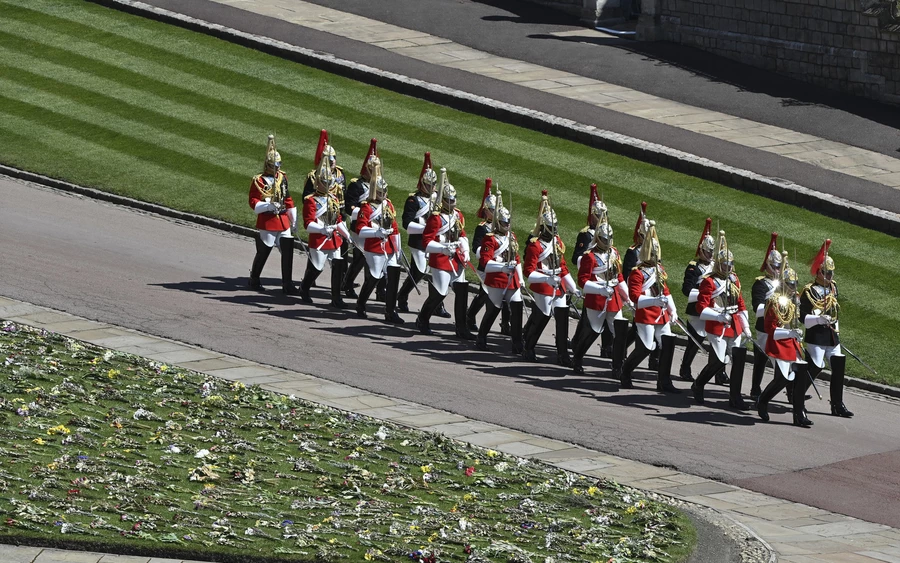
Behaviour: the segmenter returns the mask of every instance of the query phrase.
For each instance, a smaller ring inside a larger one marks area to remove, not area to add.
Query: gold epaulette
[[[754,281],[760,281],[766,279],[766,276],[759,276],[755,278]]]
[[[337,165],[335,165],[335,169],[339,171],[343,174],[343,168],[341,166]]]
[[[697,264],[696,260],[691,260],[688,265],[691,266],[696,266]]]
[[[578,232],[581,233],[587,233],[590,229],[590,227],[589,226],[585,226]]]
[[[350,179],[349,183],[354,183],[358,181],[360,179],[355,177]]]
[[[408,197],[416,197],[418,192],[412,192],[414,193],[410,193]]]
[[[304,200],[315,197],[319,195],[315,190],[314,192],[308,195],[303,198]]]

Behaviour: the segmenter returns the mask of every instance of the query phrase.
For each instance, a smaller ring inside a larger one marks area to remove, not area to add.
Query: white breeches
[[[564,295],[557,297],[536,293],[533,294],[534,302],[540,311],[545,316],[552,316],[552,310],[561,307],[567,307],[566,296]]]
[[[697,332],[701,339],[706,336],[705,325],[705,321],[701,320],[699,316],[689,316],[689,323],[692,328]]]
[[[522,301],[522,297],[521,290],[518,288],[514,289],[496,288],[483,285],[482,288],[485,292],[493,305],[499,309],[502,305],[503,301],[510,302],[518,302]]]
[[[396,254],[386,255],[382,253],[365,252],[364,254],[366,261],[366,266],[371,276],[376,279],[380,279],[385,275],[388,266],[395,267],[401,267]]]
[[[424,273],[426,272],[427,264],[427,255],[424,251],[411,247],[409,248],[413,263],[418,271]]]
[[[290,229],[281,231],[258,230],[261,241],[267,246],[270,247],[276,246],[280,249],[280,238],[293,238]]]
[[[791,362],[787,360],[772,358],[770,357],[774,364],[776,369],[776,373],[779,373],[786,378],[787,381],[794,381],[796,377],[796,372],[792,369],[795,364],[806,364],[806,361],[799,360],[795,362]]]
[[[825,363],[827,359],[830,367],[830,358],[833,356],[842,356],[840,345],[834,346],[817,345],[807,343],[806,348],[813,363],[815,365],[819,368],[826,368]]]
[[[707,333],[707,339],[711,346],[719,361],[726,364],[730,362],[730,351],[732,347],[741,346],[742,338],[739,334],[736,338],[727,338]]]
[[[326,260],[331,261],[335,259],[341,259],[340,248],[329,250],[320,250],[310,247],[309,249],[308,256],[309,260],[317,271],[322,271],[324,268]]]
[[[462,267],[455,275],[452,271],[441,270],[436,268],[432,268],[431,277],[432,284],[435,288],[442,296],[446,296],[448,294],[451,284],[465,281],[465,271]]]
[[[661,346],[663,336],[672,334],[669,323],[659,325],[635,323],[635,325],[638,336],[645,347],[650,350],[655,350],[657,346]]]
[[[615,335],[614,324],[614,320],[625,318],[620,311],[614,314],[611,312],[591,309],[584,307],[582,313],[588,320],[593,331],[598,334],[602,333],[605,328],[608,328],[611,334]]]

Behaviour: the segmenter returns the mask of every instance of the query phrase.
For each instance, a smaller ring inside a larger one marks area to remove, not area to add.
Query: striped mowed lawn
[[[808,264],[824,239],[831,238],[842,302],[842,338],[881,374],[876,378],[850,359],[849,375],[900,384],[900,370],[891,359],[900,342],[894,328],[900,320],[900,244],[895,238],[777,202],[546,135],[461,112],[332,75],[213,38],[75,0],[0,0],[0,162],[68,181],[249,226],[255,219],[245,201],[250,177],[261,170],[266,135],[276,131],[285,169],[297,193],[311,164],[319,130],[327,127],[348,177],[357,175],[370,138],[376,137],[394,202],[400,204],[415,186],[424,151],[431,150],[436,167],[446,166],[472,228],[485,177],[493,177],[512,201],[513,226],[522,236],[533,226],[541,188],[549,188],[565,240],[571,244],[585,220],[589,185],[595,181],[603,192],[621,251],[628,246],[641,200],[649,202],[648,216],[657,222],[672,289],[682,308],[686,300],[679,292],[683,268],[692,257],[706,216],[725,231],[749,300],[749,287],[759,268],[771,231],[779,232],[804,282],[809,279]]]

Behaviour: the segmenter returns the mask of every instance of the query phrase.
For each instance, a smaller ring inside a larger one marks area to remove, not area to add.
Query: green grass
[[[7,322],[0,327],[0,510],[4,515],[0,543],[26,543],[120,551],[151,556],[226,561],[410,561],[419,550],[441,561],[554,561],[683,562],[697,541],[693,527],[681,512],[651,500],[636,490],[427,433],[337,410],[82,343],[60,335]]]
[[[245,201],[250,177],[260,171],[266,134],[276,130],[285,167],[297,191],[310,168],[320,128],[327,128],[349,178],[357,174],[371,137],[377,137],[393,199],[400,203],[415,185],[424,151],[431,150],[436,166],[447,166],[451,181],[460,192],[460,204],[472,224],[485,177],[492,176],[512,199],[513,225],[520,234],[532,227],[541,188],[550,188],[565,240],[571,242],[585,220],[589,184],[597,182],[607,202],[620,249],[627,248],[641,200],[649,201],[649,216],[657,222],[673,290],[684,305],[679,290],[682,267],[691,259],[705,218],[710,215],[726,233],[748,293],[772,231],[779,231],[803,280],[808,279],[807,265],[824,239],[830,237],[842,296],[842,335],[845,343],[881,373],[876,378],[850,359],[848,374],[894,384],[900,383],[900,372],[891,355],[900,345],[900,335],[888,329],[900,322],[900,310],[887,304],[900,294],[900,243],[896,238],[712,183],[538,133],[464,113],[338,77],[216,39],[75,0],[0,0],[0,162],[77,183],[249,226],[255,220]]]

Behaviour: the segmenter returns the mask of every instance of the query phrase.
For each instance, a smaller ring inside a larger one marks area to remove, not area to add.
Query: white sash
[[[495,235],[496,238],[500,239],[500,243],[495,252],[495,260],[500,261],[499,257],[504,253],[509,246],[508,234],[506,237],[499,237]]]
[[[555,244],[555,240],[549,243],[539,240],[539,242],[542,246],[542,250],[538,257],[539,262],[543,263],[548,256],[553,252]]]
[[[652,273],[648,275],[642,286],[642,294],[647,295],[648,290],[656,283],[657,279],[657,275],[656,268],[653,268]],[[641,271],[646,275],[646,271],[642,269]]]
[[[315,196],[315,201],[316,207],[315,216],[317,219],[323,215],[327,210],[328,206],[326,196]]]
[[[440,214],[440,216],[442,223],[441,227],[438,230],[436,235],[441,236],[448,232],[451,226],[451,220],[449,216],[444,214]],[[447,218],[445,221],[445,216]]]
[[[430,211],[430,207],[427,202],[420,196],[416,196],[417,200],[421,200],[424,204],[424,205],[420,203],[419,209],[417,211],[414,216],[417,219],[421,219],[424,215]]]

